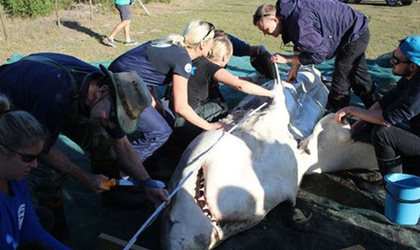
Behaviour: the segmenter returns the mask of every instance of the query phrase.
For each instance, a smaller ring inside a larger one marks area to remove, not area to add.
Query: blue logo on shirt
[[[191,71],[191,75],[194,75],[195,71],[197,68],[198,67],[192,66]]]
[[[8,234],[6,236],[6,240],[7,244],[13,247],[13,249],[17,249],[18,245],[19,245],[18,242],[16,242],[12,236]]]

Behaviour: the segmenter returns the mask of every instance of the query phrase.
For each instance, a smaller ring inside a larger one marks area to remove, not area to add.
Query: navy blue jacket
[[[239,39],[232,35],[228,34],[228,37],[232,44],[233,48],[233,55],[241,57],[242,56],[249,56],[250,54],[250,48],[251,46],[247,43]]]
[[[88,82],[90,77],[97,75],[103,76],[104,74],[100,69],[74,57],[62,54],[50,53],[37,53],[32,55],[45,57],[51,59],[61,66],[50,65],[39,61],[25,60],[24,59],[7,65],[3,65],[0,70],[0,92],[5,94],[11,101],[15,109],[25,110],[30,113],[48,130],[50,137],[45,146],[46,153],[55,142],[64,125],[75,118],[77,121],[86,120],[89,118],[90,109],[83,104],[84,96],[86,96],[88,84],[85,84],[83,88],[81,86],[83,82]],[[110,136],[117,139],[122,138],[125,134],[118,128],[112,130],[106,128]],[[77,117],[73,117],[73,101],[80,101],[76,113]],[[74,100],[75,95],[75,91],[80,91],[79,100]],[[76,90],[74,87],[69,72],[70,72],[77,86]]]
[[[294,51],[300,52],[299,59],[300,63],[304,65],[320,63],[335,56],[339,50],[351,42],[357,40],[368,28],[368,19],[361,13],[352,9],[348,5],[337,0],[278,0],[276,4],[277,8],[280,9],[280,14],[282,29],[282,37],[284,44],[291,42],[294,44]]]

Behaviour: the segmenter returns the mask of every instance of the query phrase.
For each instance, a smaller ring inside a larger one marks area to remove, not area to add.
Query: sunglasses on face
[[[32,162],[37,159],[39,158],[39,157],[42,153],[42,152],[36,155],[26,154],[20,152],[10,148],[2,144],[1,144],[2,146],[11,151],[20,155],[21,156],[21,160],[26,163],[28,163]]]
[[[205,40],[210,33],[215,30],[215,26],[211,23],[207,22],[207,23],[210,27],[209,30],[203,38],[202,40]]]
[[[402,60],[395,56],[395,50],[394,50],[392,55],[391,62],[392,64],[397,65],[403,63],[408,64],[406,63],[411,63],[410,61],[406,61]]]

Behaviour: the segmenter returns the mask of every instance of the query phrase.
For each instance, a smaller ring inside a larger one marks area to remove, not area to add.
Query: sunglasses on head
[[[202,40],[204,40],[208,37],[211,32],[215,30],[215,26],[211,23],[207,22],[207,23],[210,27],[208,31],[205,36],[204,36]]]
[[[254,23],[260,22],[259,21],[263,18],[273,16],[275,15],[271,13],[267,13],[265,14],[261,14],[253,15],[253,17]]]
[[[408,64],[406,63],[411,63],[411,61],[406,61],[402,60],[395,56],[395,49],[392,54],[392,58],[391,60],[392,64],[397,65],[403,63]]]
[[[20,155],[21,156],[21,160],[26,163],[28,163],[32,162],[37,159],[39,158],[39,157],[42,153],[42,152],[36,155],[26,154],[20,152],[16,150],[12,149],[8,147],[3,144],[1,144],[2,146],[11,151]]]

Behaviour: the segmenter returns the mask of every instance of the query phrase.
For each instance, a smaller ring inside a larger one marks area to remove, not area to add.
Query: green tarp
[[[360,245],[366,249],[376,250],[381,249],[420,249],[420,226],[402,226],[394,225],[387,220],[384,215],[384,193],[374,194],[359,189],[360,179],[371,180],[381,178],[377,173],[368,171],[350,171],[344,172],[306,176],[303,180],[301,188],[298,194],[297,205],[306,215],[309,219],[305,221],[296,221],[292,219],[292,211],[289,204],[281,204],[270,212],[260,224],[253,228],[230,238],[218,247],[219,250],[260,249],[312,249],[333,250],[345,248],[356,245]],[[70,231],[70,236],[75,250],[94,250],[99,249],[98,240],[98,234],[103,233],[128,241],[148,217],[153,213],[154,209],[150,203],[144,202],[141,208],[135,209],[122,208],[123,204],[119,206],[110,206],[102,204],[100,195],[93,195],[76,181],[70,178],[65,189],[65,210]],[[374,80],[382,92],[388,90],[399,78],[393,76],[389,64],[389,54],[374,60],[368,60],[368,66]],[[168,151],[160,152],[160,159],[145,162],[152,176],[158,172],[166,169],[170,170],[175,167],[179,155]],[[159,241],[160,227],[158,218],[138,239],[137,245],[152,249],[159,249]],[[65,137],[60,137],[60,144],[64,151],[74,159],[76,164],[87,171],[91,171],[89,161],[76,145],[68,142]],[[256,74],[249,62],[249,58],[233,58],[228,66],[228,71],[240,76]],[[222,86],[222,90],[232,106],[244,96]],[[326,78],[331,77],[333,69],[333,61],[329,61],[317,66]],[[127,199],[135,199],[141,197],[132,190],[126,190]],[[281,74],[286,74],[288,68],[280,66]],[[352,101],[357,105],[358,99],[353,97]],[[20,57],[14,55],[15,60]]]

